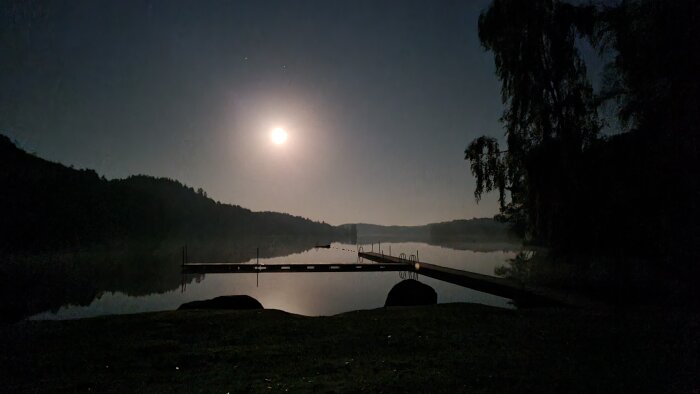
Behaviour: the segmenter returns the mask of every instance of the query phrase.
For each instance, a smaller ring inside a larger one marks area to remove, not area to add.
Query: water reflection
[[[154,310],[155,306],[143,309],[138,306],[152,296],[169,293],[180,288],[183,279],[180,269],[182,240],[104,245],[74,252],[3,256],[0,266],[0,295],[3,301],[0,307],[0,321],[13,321],[42,312],[41,316],[61,318],[64,310],[73,309],[90,311],[83,315],[71,315],[71,317],[89,316],[108,313],[125,313],[143,310]],[[262,258],[288,255],[311,249],[320,240],[316,238],[289,238],[271,237],[262,239],[212,240],[190,242],[188,246],[190,258],[215,261],[244,262],[254,257],[259,246]],[[202,282],[203,275],[185,277],[186,284]],[[100,301],[116,298],[120,300],[118,304],[107,306]]]
[[[133,255],[132,264],[135,268],[115,276],[116,281],[105,284],[102,291],[95,291],[91,298],[89,293],[78,302],[72,299],[59,304],[59,300],[45,311],[32,316],[37,319],[58,319],[175,309],[185,302],[212,298],[222,295],[246,294],[258,299],[265,308],[282,310],[305,315],[329,315],[355,310],[382,307],[390,289],[403,278],[400,272],[295,273],[265,273],[256,278],[256,274],[210,274],[186,277],[186,292],[180,292],[181,277],[179,269],[180,259],[178,247],[172,244],[172,251],[167,259],[151,266]],[[381,243],[387,253],[390,246],[392,254],[419,252],[421,260],[438,263],[444,266],[492,275],[495,269],[514,256],[515,252],[502,250],[486,252],[453,249],[417,242]],[[315,239],[287,243],[276,242],[270,247],[261,248],[260,264],[330,263],[351,263],[356,261],[356,245],[333,243],[331,249],[314,249]],[[489,295],[419,275],[419,280],[433,287],[438,292],[438,302],[475,302],[504,307],[509,307],[507,299]],[[189,245],[190,261],[218,261],[255,263],[255,241],[234,246],[249,247],[248,254],[226,248],[219,250],[211,245]],[[129,274],[141,274],[130,280]]]

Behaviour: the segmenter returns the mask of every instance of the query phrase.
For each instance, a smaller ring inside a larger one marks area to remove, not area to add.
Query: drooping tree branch
[[[496,139],[491,137],[482,136],[471,142],[465,151],[465,159],[470,162],[470,168],[476,179],[476,187],[474,193],[475,198],[477,202],[481,199],[483,193],[498,190],[499,194],[499,201],[502,207],[505,205],[505,196],[507,172],[507,166],[503,156],[509,152],[500,150],[499,145]]]

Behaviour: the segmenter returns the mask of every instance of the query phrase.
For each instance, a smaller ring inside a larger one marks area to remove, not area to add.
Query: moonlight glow
[[[285,143],[288,137],[287,133],[284,129],[280,128],[276,128],[271,132],[270,137],[273,143],[277,145],[281,145]]]

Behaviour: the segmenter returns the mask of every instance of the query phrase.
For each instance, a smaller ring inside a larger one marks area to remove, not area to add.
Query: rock
[[[391,289],[386,299],[385,306],[401,306],[424,305],[431,305],[437,303],[437,293],[432,287],[412,279],[408,279],[400,282]]]
[[[198,309],[235,309],[239,310],[252,309],[263,309],[263,306],[255,298],[245,295],[236,295],[232,296],[221,296],[208,300],[194,301],[183,304],[177,310]]]

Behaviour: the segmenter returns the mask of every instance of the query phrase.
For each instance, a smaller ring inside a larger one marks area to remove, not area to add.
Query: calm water
[[[69,319],[102,315],[171,310],[186,302],[207,299],[223,295],[249,295],[260,301],[265,308],[282,310],[293,313],[312,316],[336,314],[349,311],[382,307],[391,288],[402,280],[398,272],[342,273],[262,273],[256,279],[256,274],[208,274],[189,278],[184,290],[180,287],[168,291],[146,295],[130,295],[121,291],[102,291],[87,305],[64,305],[54,311],[47,311],[33,315],[30,319]],[[427,262],[494,276],[494,269],[516,255],[515,251],[485,251],[461,250],[413,242],[400,243],[382,243],[381,248],[386,253],[411,255],[418,251],[420,259]],[[260,264],[287,263],[351,263],[357,261],[355,245],[333,243],[331,249],[312,249],[280,257],[260,258]],[[502,307],[511,307],[508,300],[419,275],[419,280],[433,287],[437,291],[439,303],[462,302],[473,302]],[[371,245],[363,245],[365,251],[370,251]],[[374,249],[379,250],[376,243]]]

